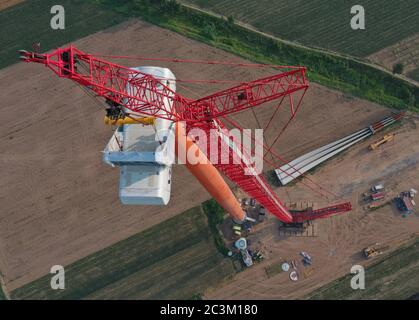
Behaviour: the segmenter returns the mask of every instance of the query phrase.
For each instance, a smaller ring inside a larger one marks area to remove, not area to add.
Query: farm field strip
[[[403,63],[403,74],[410,75],[415,69],[419,67],[419,32],[411,37],[404,39],[389,47],[383,49],[369,56],[368,59],[374,62],[383,66],[389,70],[392,70],[394,65],[398,63]]]
[[[212,245],[204,240],[200,242],[158,262],[158,264],[152,265],[95,292],[86,298],[90,299],[186,299],[190,298],[193,294],[205,289],[207,283],[215,283],[217,279],[222,279],[226,272],[228,274],[231,267],[231,261],[221,261],[222,259],[218,253],[214,252]]]
[[[0,19],[1,23],[0,36],[1,41],[4,45],[0,46],[0,68],[18,62],[17,51],[21,49],[31,50],[33,42],[40,42],[42,51],[47,51],[51,49],[96,32],[102,30],[126,20],[126,17],[110,10],[106,10],[100,7],[92,1],[72,0],[63,0],[59,3],[65,8],[66,16],[66,24],[64,30],[52,30],[50,24],[50,20],[52,16],[50,12],[51,7],[57,3],[53,0],[33,0],[20,3],[4,10],[0,11]]]
[[[307,298],[314,299],[407,299],[419,292],[419,237],[412,244],[401,248],[380,259],[365,270],[365,290],[353,290],[350,286],[350,280],[353,275],[347,275],[309,294]]]
[[[207,26],[201,26],[202,22],[207,20],[202,13],[200,17],[195,17],[196,13],[187,14],[194,17],[198,24],[191,26],[185,20],[185,16],[178,12],[170,14],[156,4],[149,4],[145,1],[128,1],[120,5],[108,0],[89,1],[67,0],[61,3],[66,9],[66,30],[52,31],[48,23],[51,16],[49,12],[50,6],[55,3],[51,0],[25,2],[0,12],[0,18],[5,26],[2,30],[4,39],[10,44],[0,48],[0,68],[17,62],[16,52],[21,48],[31,49],[33,42],[41,42],[41,51],[46,51],[89,34],[117,24],[135,16],[140,16],[151,22],[195,39],[203,40],[208,43],[208,39],[203,39],[201,34],[206,34]],[[302,63],[312,71],[308,73],[310,79],[324,85],[356,95],[387,106],[403,108],[414,100],[408,96],[417,96],[413,89],[399,79],[392,79],[391,74],[381,74],[381,83],[376,82],[377,75],[383,71],[370,70],[356,61],[346,61],[340,57],[336,59],[324,53],[316,53],[310,52],[305,48],[296,49],[288,46],[280,50],[281,45],[273,44],[268,39],[258,40],[258,34],[249,34],[243,37],[238,29],[238,34],[231,37],[217,37],[209,42],[214,46],[232,52],[245,58],[265,63],[286,64]],[[19,24],[17,29],[13,21],[31,21],[31,28],[25,28],[26,23]],[[304,7],[308,13],[314,8],[309,7]],[[358,72],[360,68],[365,70],[362,75]],[[156,8],[159,10],[157,16],[153,13]],[[268,5],[274,5],[270,2],[262,1]],[[288,27],[289,32],[297,29]],[[239,7],[243,0],[236,4]],[[253,11],[259,12],[256,6]],[[332,4],[340,8],[342,5]],[[34,14],[37,18],[32,22]],[[95,24],[90,23],[94,18]],[[282,6],[286,3],[281,0]],[[326,29],[327,35],[331,33]],[[364,85],[367,78],[369,82]],[[252,42],[257,41],[257,46]],[[275,12],[275,8],[269,11]],[[289,14],[295,11],[289,10]],[[145,5],[148,9],[144,11]]]
[[[47,275],[11,292],[12,299],[91,299],[95,298],[104,299],[188,299],[199,292],[231,275],[235,272],[231,260],[225,258],[216,250],[213,239],[208,229],[205,216],[202,211],[201,207],[196,207],[153,227],[84,258],[65,267],[66,275],[66,290],[52,290],[50,286],[51,275]]]
[[[281,38],[305,44],[363,57],[378,51],[414,34],[419,31],[419,3],[414,0],[408,0],[398,5],[396,10],[393,1],[383,1],[365,0],[362,4],[366,11],[367,26],[365,31],[355,31],[351,29],[349,24],[351,18],[350,9],[353,4],[341,0],[339,1],[327,2],[319,0],[309,1],[263,0],[259,1],[241,0],[215,0],[210,2],[202,0],[181,0],[181,2],[191,4],[227,16],[232,16],[236,19]]]

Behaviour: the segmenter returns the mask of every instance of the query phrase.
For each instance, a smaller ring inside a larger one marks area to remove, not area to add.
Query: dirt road
[[[20,3],[24,1],[25,0],[0,0],[0,10],[3,10],[10,7]]]

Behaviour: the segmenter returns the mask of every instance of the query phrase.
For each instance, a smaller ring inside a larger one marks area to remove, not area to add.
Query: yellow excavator
[[[385,143],[393,140],[395,135],[396,134],[385,134],[384,137],[374,143],[373,143],[369,146],[370,150],[374,150],[378,148],[381,145]]]

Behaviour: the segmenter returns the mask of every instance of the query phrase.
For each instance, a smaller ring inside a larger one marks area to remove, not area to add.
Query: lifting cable
[[[259,63],[249,63],[235,62],[206,60],[190,59],[161,58],[150,57],[136,56],[127,56],[113,55],[93,54],[89,54],[94,57],[98,57],[116,59],[125,59],[134,60],[153,61],[163,62],[184,63],[200,64],[217,65],[224,65],[236,67],[247,67],[262,68],[285,69],[300,69],[300,66],[292,66],[274,65]]]
[[[248,63],[211,60],[186,59],[164,58],[160,58],[137,56],[109,55],[97,54],[90,54],[91,56],[112,59],[126,59],[131,60],[154,61],[161,62],[184,63],[199,64],[216,65],[220,65],[236,67],[249,68],[261,68],[281,70],[292,70],[301,69],[301,66],[290,66],[274,65],[259,63]],[[164,80],[174,81],[179,82],[191,83],[222,84],[242,84],[246,82],[235,80],[219,80],[197,79],[172,79],[164,78]],[[160,77],[155,77],[158,79]]]
[[[301,105],[303,99],[307,90],[308,89],[305,89],[299,101],[294,111],[294,109],[292,99],[292,95],[288,95],[290,96],[290,106],[292,110],[292,112],[291,116],[287,122],[278,134],[270,146],[267,152],[269,152],[282,135],[288,127],[292,121],[295,117]]]
[[[267,151],[283,164],[287,164],[293,169],[300,174],[301,178],[302,176],[319,189],[312,187],[307,184],[302,180],[300,182],[313,191],[323,196],[328,199],[330,198],[326,196],[326,193],[331,195],[337,199],[341,198],[331,191],[322,186],[316,182],[312,179],[306,176],[306,173],[301,173],[298,169],[291,165],[290,165],[288,161],[276,153],[271,150]],[[238,123],[224,116],[223,119],[225,120],[233,126],[241,130],[244,132],[238,124]],[[256,144],[262,145],[265,150],[268,148],[267,146],[256,139],[250,135],[251,140]],[[278,165],[274,163],[267,159],[266,156],[263,156],[263,159],[274,168]],[[291,174],[284,170],[277,168],[288,176],[291,176]],[[325,192],[320,191],[324,190]]]
[[[262,157],[266,162],[274,168],[277,166],[274,161],[270,161],[266,158],[266,154],[270,153],[274,160],[275,158],[284,164],[288,164],[295,171],[299,173],[301,177],[306,179],[315,186],[318,188],[312,187],[302,180],[301,179],[301,183],[312,191],[329,200],[328,194],[333,196],[334,198],[339,199],[340,197],[331,191],[322,186],[309,177],[304,173],[301,172],[282,157],[274,152],[272,149],[273,144],[276,142],[285,130],[284,128],[280,133],[275,139],[274,143],[273,143],[269,149],[265,144],[258,141],[253,137],[251,135],[250,137],[255,144],[262,145],[265,151],[267,150],[265,155],[257,155]],[[244,133],[244,132],[240,125],[236,122],[224,116],[222,118],[238,129]],[[297,113],[303,99],[306,89],[301,98],[292,118],[287,121],[286,127],[288,126]],[[198,93],[191,89],[184,86],[180,86],[199,98],[200,96]],[[277,112],[280,107],[282,102],[285,96],[281,98],[281,100],[269,122],[270,125],[272,119]],[[287,176],[291,176],[291,174],[279,168],[277,169],[286,174]],[[257,115],[254,112],[255,117]],[[255,110],[252,108],[253,112]],[[321,191],[324,190],[324,192]]]
[[[302,173],[297,169],[291,165],[289,166],[301,175],[300,176],[305,178],[317,188],[313,187],[308,184],[303,180],[300,180],[302,184],[314,192],[327,199],[330,200],[327,194],[332,195],[334,198],[339,199],[339,196],[319,184],[312,179],[306,176],[306,173]],[[278,160],[282,163],[286,164],[290,163],[283,158],[275,153],[274,153],[271,149],[266,152],[270,153],[273,158]],[[240,130],[243,134],[244,132],[240,125],[236,122],[224,116],[222,118],[233,126]],[[256,156],[260,156],[270,165],[275,169],[277,165],[273,161],[269,161],[266,157],[266,155],[261,155],[255,154]],[[262,145],[265,150],[269,149],[265,144],[259,141],[257,141],[251,134],[250,137],[255,144]],[[193,94],[199,98],[201,96],[193,90],[182,86],[185,89]],[[291,176],[291,174],[279,168],[278,169],[282,172],[286,174],[287,176]],[[303,97],[301,97],[300,102],[301,103]],[[289,124],[290,120],[286,123]],[[322,192],[323,189],[326,192]],[[282,101],[284,97],[280,100]],[[294,115],[297,113],[296,111]]]

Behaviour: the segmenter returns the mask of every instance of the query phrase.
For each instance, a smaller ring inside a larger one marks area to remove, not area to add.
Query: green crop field
[[[389,74],[355,60],[306,49],[276,41],[221,19],[180,7],[174,1],[164,0],[126,0],[122,1],[102,0],[63,0],[61,3],[66,9],[66,29],[55,31],[50,28],[50,7],[55,4],[53,0],[34,0],[24,2],[0,12],[1,29],[0,34],[1,43],[8,44],[0,46],[0,69],[17,61],[17,50],[24,48],[31,49],[33,42],[41,42],[41,52],[43,52],[114,25],[127,19],[138,17],[191,38],[198,40],[256,62],[276,64],[300,64],[308,67],[308,76],[310,80],[389,107],[416,110],[419,105],[419,89],[404,81],[393,77]]]
[[[210,286],[214,286],[236,273],[231,259],[223,257],[215,246],[214,239],[208,227],[207,219],[200,206],[196,207],[140,233],[93,254],[65,267],[66,290],[51,290],[50,285],[51,275],[47,275],[11,292],[12,299],[189,299],[197,296]]]
[[[369,267],[365,271],[365,290],[353,290],[350,286],[350,280],[353,275],[349,274],[315,291],[308,295],[308,299],[408,299],[419,292],[419,238],[413,243],[398,249]]]
[[[50,21],[53,16],[50,12],[52,6],[58,3],[53,0],[31,0],[26,1],[4,10],[0,11],[0,69],[18,61],[17,51],[21,49],[32,50],[32,44],[36,42],[40,42],[42,52],[46,51],[104,29],[121,22],[126,18],[122,15],[110,10],[105,10],[98,5],[91,1],[75,0],[62,0],[57,2],[65,8],[65,30],[53,30],[50,25]]]
[[[2,290],[1,286],[0,288],[0,302],[2,300],[6,300],[6,298],[3,291]]]
[[[388,0],[365,0],[361,2],[357,1],[339,0],[330,1],[318,0],[296,0],[292,1],[286,0],[214,0],[210,1],[204,0],[181,0],[181,2],[191,4],[227,16],[231,16],[260,30],[291,41],[297,41],[303,44],[324,48],[357,56],[366,56],[395,43],[409,36],[419,32],[419,2],[415,0],[408,0],[396,2]],[[350,10],[352,5],[362,4],[366,13],[366,30],[352,30],[350,26],[351,15]]]

